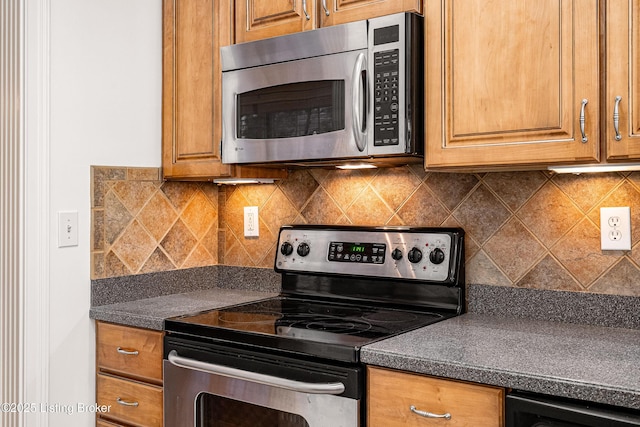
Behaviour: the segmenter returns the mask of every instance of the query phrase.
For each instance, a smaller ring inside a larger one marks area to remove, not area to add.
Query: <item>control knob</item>
[[[397,261],[402,259],[403,257],[402,251],[400,249],[396,248],[392,251],[391,255],[393,259]]]
[[[421,250],[415,247],[413,247],[408,253],[408,260],[412,263],[417,263],[421,261],[422,259],[422,255],[423,255]]]
[[[287,256],[292,254],[293,252],[293,246],[292,244],[288,242],[283,242],[280,248],[280,252],[284,255]]]
[[[435,248],[429,255],[429,257],[430,261],[434,264],[440,264],[444,261],[445,257],[445,254],[442,249],[439,248]]]
[[[304,257],[308,255],[310,251],[310,248],[308,244],[304,242],[303,242],[299,244],[297,248],[297,254],[302,257]]]

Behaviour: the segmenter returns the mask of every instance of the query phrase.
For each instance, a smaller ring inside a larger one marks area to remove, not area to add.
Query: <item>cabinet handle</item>
[[[137,402],[129,402],[124,400],[119,397],[117,397],[116,400],[117,403],[124,406],[135,407],[139,406],[139,403]]]
[[[425,411],[419,410],[414,406],[412,406],[414,405],[410,406],[410,411],[420,416],[427,418],[434,418],[450,420],[451,419],[451,415],[450,413],[440,414],[436,414]]]
[[[619,105],[622,98],[621,96],[616,96],[615,101],[613,117],[614,128],[615,132],[615,141],[619,141],[623,138],[622,137],[619,131]]]
[[[329,10],[327,6],[326,0],[322,0],[322,6],[325,12],[325,15],[327,16],[331,15],[330,14]]]
[[[120,347],[117,347],[116,351],[121,354],[126,355],[138,355],[139,353],[139,351],[135,350],[127,350]]]
[[[582,102],[581,106],[580,119],[580,128],[582,137],[581,141],[584,143],[588,142],[588,138],[585,133],[585,108],[588,103],[588,99],[583,99]]]
[[[310,20],[310,17],[307,11],[307,4],[306,0],[302,0],[302,5],[304,14],[307,20]]]

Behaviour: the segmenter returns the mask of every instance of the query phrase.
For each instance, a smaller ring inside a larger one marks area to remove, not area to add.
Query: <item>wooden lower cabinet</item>
[[[105,374],[97,374],[97,402],[100,406],[104,405],[108,408],[105,416],[112,420],[139,426],[163,426],[163,398],[162,387],[125,379]]]
[[[97,352],[96,401],[99,406],[105,406],[108,410],[97,415],[96,427],[118,426],[163,427],[162,350],[163,332],[112,324],[103,322],[97,322]]]
[[[443,379],[368,366],[367,395],[368,427],[421,427],[436,426],[459,427],[504,427],[504,389],[495,387]],[[427,412],[438,415],[450,414],[450,419],[425,417]],[[412,412],[412,407],[417,412]]]
[[[116,424],[102,420],[98,419],[100,420],[97,420],[96,427],[118,427],[121,425],[117,424]]]

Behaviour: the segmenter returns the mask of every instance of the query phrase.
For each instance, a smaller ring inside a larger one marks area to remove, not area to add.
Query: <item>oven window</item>
[[[309,427],[309,425],[300,415],[280,411],[209,394],[205,393],[201,393],[196,400],[197,427]]]
[[[243,93],[237,96],[237,107],[238,111],[236,127],[238,139],[266,139],[287,138],[321,134],[345,129],[345,80],[323,80],[319,81],[301,82],[269,87]]]

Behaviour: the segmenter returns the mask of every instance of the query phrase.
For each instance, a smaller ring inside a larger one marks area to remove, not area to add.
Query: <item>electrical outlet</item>
[[[244,237],[255,237],[259,236],[259,229],[258,206],[251,206],[249,207],[244,207]]]
[[[630,207],[604,207],[600,209],[601,241],[601,250],[631,250],[631,232]]]

